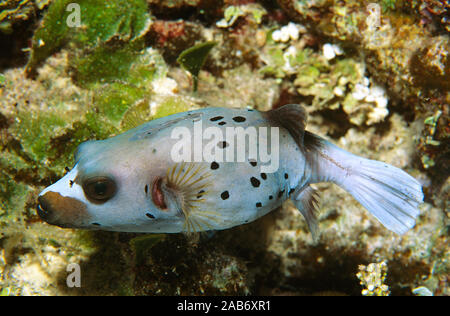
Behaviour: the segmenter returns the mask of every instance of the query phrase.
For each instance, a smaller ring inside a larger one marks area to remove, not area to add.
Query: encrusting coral
[[[372,263],[367,266],[361,265],[358,267],[359,271],[357,274],[358,279],[360,279],[360,283],[364,288],[362,291],[362,295],[367,296],[389,296],[389,287],[385,284],[384,284],[387,272],[387,266],[386,262],[381,262],[379,263]]]

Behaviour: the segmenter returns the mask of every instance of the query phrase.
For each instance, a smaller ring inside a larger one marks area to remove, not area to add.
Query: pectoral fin
[[[175,198],[180,214],[185,220],[184,231],[188,233],[204,231],[213,229],[216,224],[221,221],[220,213],[214,210],[214,206],[209,203],[207,198],[212,194],[212,177],[206,168],[204,164],[196,163],[178,163],[169,168],[166,175],[167,187]]]

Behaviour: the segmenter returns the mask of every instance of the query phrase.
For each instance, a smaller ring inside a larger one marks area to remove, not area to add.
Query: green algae
[[[135,262],[137,265],[141,265],[145,263],[145,259],[149,256],[151,248],[156,244],[163,240],[166,235],[162,234],[150,234],[146,235],[140,236],[134,238],[130,240],[130,245],[133,250],[135,258]]]
[[[216,23],[217,26],[223,28],[230,27],[241,17],[245,17],[250,16],[256,24],[261,24],[263,17],[268,13],[265,9],[258,4],[254,3],[249,3],[251,4],[236,6],[232,5],[227,7],[224,11],[224,18]]]
[[[152,119],[160,118],[171,115],[176,113],[188,111],[196,106],[196,104],[182,97],[176,96],[170,96],[172,97],[167,97],[163,99],[156,110],[155,114]]]
[[[24,210],[27,200],[28,194],[30,191],[30,187],[22,183],[18,183],[7,174],[2,171],[0,173],[0,225],[9,221],[17,219],[18,214],[11,212],[11,210]]]
[[[82,51],[80,56],[75,56],[74,60],[71,63],[75,73],[74,78],[80,85],[86,85],[93,82],[111,82],[120,78],[127,78],[131,65],[136,59],[138,53],[128,47],[121,48],[101,47],[86,56]],[[115,65],[115,67],[111,67],[111,65]]]
[[[52,54],[68,44],[71,43],[73,49],[80,49],[88,53],[89,58],[86,62],[80,57],[75,59],[74,68],[79,64],[87,70],[92,70],[86,65],[99,60],[101,55],[106,58],[111,55],[107,53],[115,52],[112,57],[120,65],[119,58],[123,58],[124,65],[129,64],[131,57],[127,56],[126,52],[132,55],[135,51],[133,47],[135,41],[142,40],[143,35],[147,32],[151,22],[150,16],[147,11],[147,3],[142,0],[127,1],[123,0],[106,1],[96,0],[83,0],[78,2],[79,12],[67,11],[68,5],[73,2],[69,0],[55,0],[51,4],[39,27],[33,36],[31,56],[26,68],[28,76],[35,76],[38,65]],[[79,14],[80,26],[73,26],[67,21],[71,14]],[[121,48],[118,53],[114,51],[117,46]],[[119,66],[119,73],[124,69]],[[105,73],[98,71],[100,76]],[[132,46],[127,49],[127,44]]]
[[[48,133],[51,129],[53,135],[58,134],[58,130],[64,129],[68,121],[58,113],[48,113],[42,112],[38,114],[25,111],[21,111],[18,115],[17,121],[10,130],[13,135],[18,139],[21,139],[21,144],[31,159],[38,162],[42,161],[49,156],[47,149],[49,145]],[[53,152],[51,156],[57,153]]]
[[[382,0],[381,2],[381,6],[384,13],[388,12],[390,10],[395,10],[396,8],[396,0]]]
[[[107,85],[102,85],[97,89],[103,89],[101,93],[94,95],[94,103],[99,115],[109,119],[114,124],[119,123],[127,109],[138,100],[143,98],[146,92],[139,88],[133,86],[120,83],[114,83]]]
[[[209,54],[212,48],[218,44],[215,42],[206,42],[194,46],[187,49],[182,52],[179,56],[177,60],[180,65],[190,73],[192,74],[193,78],[193,92],[197,91],[198,83],[198,77],[199,73]]]
[[[30,20],[36,15],[38,10],[42,10],[48,5],[51,0],[2,0],[0,3],[0,33],[9,34],[13,33],[15,24],[19,24],[20,22]]]

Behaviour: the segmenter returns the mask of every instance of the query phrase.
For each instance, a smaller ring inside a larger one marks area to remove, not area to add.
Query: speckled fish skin
[[[385,226],[396,233],[402,234],[415,225],[415,219],[419,213],[418,206],[423,200],[421,186],[416,180],[401,170],[390,165],[356,156],[305,130],[306,113],[300,105],[287,105],[278,109],[266,112],[244,109],[208,108],[181,113],[152,121],[109,139],[83,143],[75,155],[75,167],[59,181],[45,189],[39,196],[38,214],[48,223],[64,227],[130,232],[170,233],[220,230],[251,222],[277,208],[290,197],[304,216],[315,238],[318,234],[318,223],[316,211],[317,195],[309,184],[328,181],[338,184],[349,192]],[[279,127],[279,167],[275,173],[262,173],[260,161],[248,160],[241,162],[173,162],[170,155],[172,147],[180,140],[171,138],[172,128],[183,127],[193,130],[194,124],[201,120],[203,129],[216,126],[224,131],[228,127]]]

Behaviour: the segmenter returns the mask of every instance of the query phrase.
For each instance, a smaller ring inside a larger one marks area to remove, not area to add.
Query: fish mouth
[[[49,224],[58,226],[64,228],[83,228],[89,224],[90,216],[88,213],[86,205],[82,202],[72,197],[66,197],[56,192],[49,191],[44,194],[39,196],[38,199],[36,208],[38,216],[44,221]]]
[[[161,187],[163,178],[159,177],[158,176],[153,183],[151,191],[152,200],[156,206],[157,206],[161,209],[166,211],[167,207],[165,200],[163,191]]]
[[[38,199],[38,203],[36,207],[37,213],[40,218],[45,221],[47,221],[49,214],[41,205],[40,196]]]

